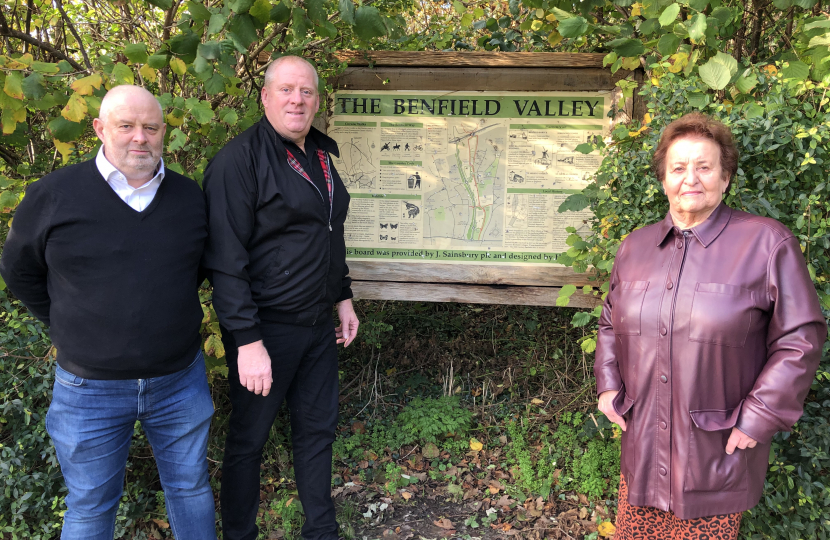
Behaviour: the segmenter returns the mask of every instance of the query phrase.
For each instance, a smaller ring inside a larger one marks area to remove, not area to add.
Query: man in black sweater
[[[103,144],[95,159],[55,171],[31,185],[18,208],[0,260],[0,272],[11,290],[35,316],[50,326],[50,335],[58,353],[53,396],[46,422],[68,489],[61,539],[112,540],[128,454],[136,419],[140,421],[154,452],[166,500],[170,525],[177,540],[215,540],[215,509],[209,481],[206,455],[209,426],[213,411],[200,344],[200,326],[203,315],[198,295],[199,267],[208,233],[204,196],[197,183],[165,168],[161,157],[165,128],[160,104],[148,91],[136,86],[117,86],[104,97],[94,127]]]
[[[204,177],[211,234],[204,262],[214,287],[213,305],[220,319],[229,369],[230,398],[233,406],[222,469],[221,508],[225,540],[254,540],[257,536],[256,516],[259,505],[261,454],[282,401],[287,400],[291,417],[294,469],[306,520],[301,533],[306,540],[332,540],[339,536],[331,490],[332,447],[338,415],[338,375],[337,342],[349,346],[357,333],[358,321],[351,304],[351,282],[345,262],[344,224],[350,197],[330,160],[330,154],[339,155],[336,142],[310,126],[319,105],[317,74],[311,64],[299,57],[278,58],[267,70],[261,94],[266,117],[227,144],[209,164]],[[331,311],[336,303],[340,326],[335,328]]]

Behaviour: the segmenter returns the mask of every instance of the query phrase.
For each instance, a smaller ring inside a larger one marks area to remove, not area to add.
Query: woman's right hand
[[[620,391],[610,390],[600,394],[598,402],[598,409],[605,414],[608,419],[613,423],[617,424],[624,431],[626,431],[626,423],[624,419],[615,412],[612,402],[619,392]]]

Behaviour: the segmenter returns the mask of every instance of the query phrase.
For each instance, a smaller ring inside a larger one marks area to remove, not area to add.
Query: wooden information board
[[[334,91],[328,98],[325,120],[326,132],[338,142],[342,156],[334,162],[352,197],[346,228],[347,260],[356,298],[554,306],[562,284],[590,285],[589,276],[551,262],[556,254],[565,250],[566,226],[587,232],[588,212],[558,212],[559,204],[570,194],[581,190],[600,164],[600,156],[576,151],[577,146],[607,135],[614,82],[628,74],[601,68],[602,54],[522,53],[367,52],[355,51],[339,55],[351,66],[333,82]],[[591,308],[599,302],[593,296],[574,294],[570,306]]]

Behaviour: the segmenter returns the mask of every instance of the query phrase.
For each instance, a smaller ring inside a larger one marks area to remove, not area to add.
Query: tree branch
[[[55,3],[62,16],[79,46],[81,52],[84,59],[84,62],[88,70],[92,70],[92,67],[89,58],[82,42],[74,26],[68,16],[63,7],[62,0],[55,0]]]
[[[56,48],[33,37],[20,31],[8,27],[4,17],[0,19],[0,36],[8,37],[12,37],[33,45],[48,52],[55,57],[66,61],[78,71],[89,71],[86,68]],[[3,13],[0,13],[1,18]]]

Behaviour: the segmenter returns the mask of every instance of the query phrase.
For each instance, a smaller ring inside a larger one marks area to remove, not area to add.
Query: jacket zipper
[[[673,328],[675,320],[675,314],[677,295],[679,292],[679,286],[685,264],[685,260],[688,248],[689,231],[683,231],[683,253],[681,261],[681,265],[676,279],[674,285],[674,293],[672,301],[671,318],[670,330],[669,334],[670,342],[669,357],[670,367],[673,357]],[[669,499],[669,508],[671,508],[672,502],[672,485],[674,482],[674,475],[670,484]],[[670,404],[669,419],[672,415],[672,401],[670,398],[669,403]],[[671,450],[672,442],[670,436],[669,446]],[[671,467],[671,456],[669,466]]]

